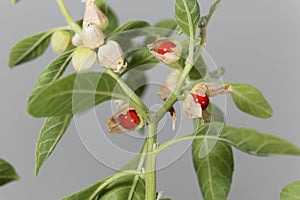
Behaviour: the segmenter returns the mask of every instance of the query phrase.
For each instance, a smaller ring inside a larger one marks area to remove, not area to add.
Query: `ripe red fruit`
[[[133,129],[139,125],[140,121],[140,120],[135,110],[130,110],[125,114],[120,114],[118,117],[119,122],[122,127],[126,129]]]
[[[172,42],[168,41],[165,42],[161,43],[159,47],[158,48],[157,52],[162,55],[166,54],[164,53],[174,52],[173,49],[174,48],[177,46]]]
[[[204,97],[194,94],[192,94],[193,97],[195,102],[201,105],[202,110],[204,110],[208,107],[210,100],[209,102],[209,98],[206,94]]]

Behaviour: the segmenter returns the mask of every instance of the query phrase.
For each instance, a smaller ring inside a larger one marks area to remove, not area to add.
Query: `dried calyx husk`
[[[175,89],[177,85],[179,79],[181,75],[181,71],[179,70],[173,70],[172,72],[168,74],[168,75],[165,79],[163,84],[160,89],[158,93],[164,95],[170,95]]]
[[[185,114],[190,118],[196,119],[197,118],[203,119],[205,122],[210,121],[212,120],[211,115],[206,109],[208,106],[210,102],[209,98],[217,95],[224,94],[232,92],[232,86],[228,84],[224,84],[218,87],[213,83],[201,82],[197,84],[196,84],[191,91],[187,92],[186,91],[186,96],[184,101],[183,104],[183,109]]]
[[[127,67],[127,63],[124,62],[124,56],[123,51],[119,44],[116,42],[112,40],[110,40],[104,45],[98,48],[98,58],[99,64],[103,66],[104,68],[108,68],[111,69],[116,72],[119,73],[123,72],[126,68]]]
[[[174,70],[170,73],[169,73],[167,77],[165,78],[164,82],[159,91],[157,94],[158,97],[165,102],[166,100],[167,102],[167,96],[171,95],[171,93],[173,93],[177,85],[179,79],[181,75],[181,71],[179,70]],[[176,112],[175,108],[172,106],[169,111],[170,114],[172,118],[172,130],[175,130],[176,128],[176,123],[177,119]]]
[[[113,114],[113,116],[108,119],[106,123],[109,132],[117,134],[127,133],[133,131],[141,129],[144,125],[144,121],[143,119],[137,112],[133,107],[127,104],[123,104],[122,108],[117,111],[117,112]]]
[[[171,38],[164,38],[155,41],[147,46],[148,47],[151,54],[161,62],[167,65],[171,64],[176,62],[181,58],[182,48],[181,44],[175,39]]]

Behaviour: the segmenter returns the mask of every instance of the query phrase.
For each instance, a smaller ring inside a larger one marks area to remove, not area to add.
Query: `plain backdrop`
[[[43,120],[33,118],[25,112],[27,97],[34,86],[40,72],[54,57],[51,51],[34,62],[28,63],[11,70],[8,66],[8,57],[11,47],[22,38],[47,29],[65,24],[64,20],[58,9],[55,1],[22,0],[18,5],[12,6],[8,0],[0,2],[0,59],[1,63],[0,74],[1,99],[0,110],[0,156],[13,164],[22,178],[0,189],[0,200],[7,200],[23,199],[28,200],[57,200],[82,189],[98,180],[114,173],[112,169],[103,165],[90,154],[80,140],[73,123],[57,147],[54,153],[42,168],[39,178],[34,177],[35,145]],[[249,83],[259,88],[271,104],[274,110],[274,116],[266,120],[258,119],[247,115],[237,110],[228,97],[227,108],[227,122],[231,125],[249,127],[284,138],[300,146],[299,109],[300,96],[298,79],[300,72],[300,2],[296,0],[254,0],[250,1],[240,0],[224,0],[209,27],[208,34],[208,51],[217,65],[225,67],[227,72],[223,79],[228,81]],[[300,179],[300,157],[283,157],[261,158],[250,156],[235,150],[235,170],[231,192],[228,199],[233,200],[270,200],[279,199],[280,189],[289,183]],[[165,195],[175,200],[184,199],[202,199],[192,165],[190,149],[174,163],[158,172],[158,191],[165,191]],[[174,10],[174,1],[170,0],[128,0],[124,1],[116,0],[106,1],[114,8],[122,23],[129,20],[142,19],[153,23],[166,18],[173,18]],[[83,15],[83,5],[79,0],[66,1],[73,16],[78,19]],[[206,13],[213,0],[201,0],[202,12]],[[181,127],[189,126],[189,123],[182,122]],[[102,149],[104,153],[109,155],[109,150]],[[176,151],[176,146],[170,149]],[[116,161],[122,158],[114,157]]]

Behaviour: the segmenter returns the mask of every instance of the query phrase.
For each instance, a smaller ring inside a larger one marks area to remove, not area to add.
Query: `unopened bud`
[[[181,57],[182,49],[181,45],[177,40],[170,38],[166,38],[164,39],[156,40],[156,41],[149,45],[148,46],[150,53],[160,61],[167,65],[170,64],[177,62],[180,58]]]
[[[70,46],[71,44],[71,34],[69,32],[65,31],[55,31],[51,38],[51,43],[52,49],[54,53],[62,53],[66,51]]]
[[[106,45],[102,46],[98,49],[98,58],[99,64],[106,68],[112,69],[113,70],[118,73],[120,73],[125,70],[127,65],[125,64],[124,63],[124,57],[123,52],[120,46],[117,42],[111,40],[109,41],[108,41]]]
[[[72,38],[72,43],[73,45],[78,47],[83,45],[83,42],[81,37],[77,32]]]
[[[72,60],[72,64],[75,70],[78,71],[85,71],[91,68],[95,63],[97,58],[97,53],[92,50],[86,47],[78,47],[80,48],[76,49],[73,55]]]
[[[85,12],[84,17],[83,26],[85,26],[92,23],[97,25],[101,30],[105,30],[107,27],[109,23],[109,21],[108,19],[102,11],[95,5],[94,0],[87,0],[86,3]]]
[[[104,36],[100,28],[94,23],[90,23],[83,26],[82,39],[83,44],[91,49],[95,49],[99,47],[104,44]]]

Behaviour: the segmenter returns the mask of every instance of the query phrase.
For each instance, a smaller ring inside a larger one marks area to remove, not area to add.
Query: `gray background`
[[[115,172],[102,165],[88,153],[80,141],[73,124],[63,138],[52,156],[43,168],[38,179],[34,178],[34,156],[35,146],[42,120],[33,118],[25,113],[27,96],[32,89],[42,68],[52,60],[54,55],[50,52],[35,62],[23,65],[14,70],[10,70],[7,65],[9,51],[12,46],[23,37],[57,26],[64,24],[63,19],[57,8],[55,1],[41,1],[25,0],[13,7],[8,1],[0,1],[0,25],[1,29],[0,46],[1,69],[0,74],[0,85],[2,89],[0,109],[0,127],[1,131],[0,148],[0,156],[13,164],[21,176],[21,180],[8,185],[0,189],[0,200],[6,200],[25,199],[30,200],[34,199],[55,200],[77,191]],[[228,100],[228,124],[239,126],[247,126],[282,137],[300,146],[299,107],[300,98],[299,91],[298,75],[300,71],[300,27],[299,23],[300,13],[300,2],[296,0],[284,1],[280,0],[242,1],[225,0],[221,6],[209,28],[208,51],[218,65],[227,68],[225,79],[234,82],[243,82],[250,83],[260,88],[270,102],[274,109],[274,115],[271,119],[263,120],[247,116],[236,109],[232,102]],[[228,199],[237,200],[270,200],[279,199],[279,192],[282,187],[295,180],[300,180],[300,158],[293,157],[257,158],[235,151],[235,171],[232,189]],[[166,196],[175,199],[201,199],[191,160],[190,151],[187,151],[176,163],[158,172],[158,189],[166,191]],[[153,22],[173,16],[174,1],[169,0],[165,1],[157,0],[148,1],[134,0],[120,1],[114,0],[107,1],[118,13],[122,22],[133,19],[143,19]],[[69,6],[74,16],[78,18],[82,15],[83,7],[78,0]],[[207,11],[208,5],[213,1],[203,0],[202,4],[203,10]]]

